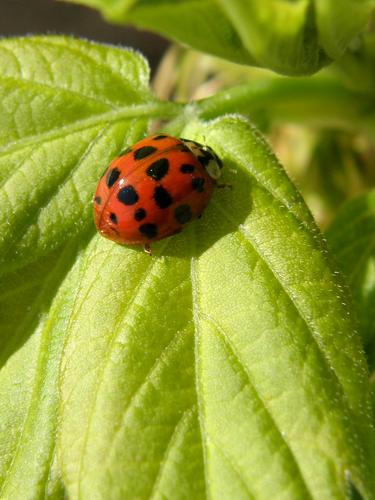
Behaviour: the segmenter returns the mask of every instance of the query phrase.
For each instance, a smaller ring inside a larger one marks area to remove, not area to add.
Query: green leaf
[[[113,22],[124,24],[131,23],[141,28],[145,28],[158,33],[183,44],[239,63],[254,64],[255,62],[251,54],[246,51],[238,35],[223,11],[211,0],[182,0],[158,1],[117,0],[110,2],[103,0],[73,0],[73,3],[78,3],[99,9],[106,18]]]
[[[53,492],[56,498],[64,498],[60,469],[56,462],[56,438],[59,397],[57,382],[59,367],[69,312],[74,297],[71,279],[60,293],[59,288],[69,270],[77,257],[79,246],[74,240],[61,251],[32,265],[12,273],[1,280],[1,325],[0,418],[0,474],[1,494],[2,498],[43,498]]]
[[[347,298],[333,269],[326,248],[305,204],[264,141],[246,119],[232,115],[207,122],[194,120],[194,107],[188,106],[189,125],[183,130],[184,135],[211,145],[225,162],[224,179],[233,189],[217,189],[203,217],[179,235],[154,244],[152,258],[137,248],[121,247],[94,234],[90,202],[97,180],[105,166],[119,148],[143,135],[149,117],[177,117],[181,106],[157,102],[148,94],[144,61],[134,53],[65,38],[42,38],[0,41],[1,69],[15,74],[0,81],[3,97],[0,124],[2,147],[9,160],[0,164],[4,184],[0,191],[9,217],[2,222],[0,319],[1,323],[0,416],[0,497],[5,498],[276,498],[346,498],[350,480],[365,498],[372,498],[374,434],[371,426],[367,374]],[[113,108],[96,108],[107,100]]]
[[[304,0],[296,2],[287,2],[276,0],[269,2],[260,2],[256,0],[252,0],[245,2],[241,0],[218,0],[220,4],[239,33],[242,41],[249,52],[255,54],[256,60],[262,61],[262,65],[283,73],[291,65],[298,66],[300,72],[304,74],[312,72],[328,62],[327,56],[316,41],[316,29],[314,17],[314,8],[309,0]]]
[[[76,258],[80,245],[93,233],[91,199],[98,178],[111,158],[126,144],[134,142],[147,127],[147,112],[152,116],[152,98],[148,91],[148,66],[139,54],[63,37],[35,37],[26,39],[4,40],[0,43],[0,185],[1,212],[0,217],[1,332],[0,413],[1,452],[0,473],[3,497],[38,497],[48,493],[63,496],[55,451],[56,418],[59,399],[57,387],[57,377],[67,317],[61,316],[59,323],[53,315],[55,305],[71,301],[71,286],[59,294],[59,289]]]
[[[128,23],[157,32],[171,39],[198,50],[241,63],[263,66],[284,74],[309,74],[317,71],[331,60],[340,57],[356,35],[364,29],[368,21],[373,5],[372,0],[301,0],[294,1],[276,0],[261,1],[257,0],[103,0],[70,0],[75,2],[99,9],[111,22]]]
[[[133,143],[146,128],[148,117],[144,114],[152,111],[152,100],[148,87],[148,69],[144,60],[136,53],[62,37],[38,37],[16,40],[2,40],[0,47],[1,72],[0,85],[0,205],[0,263],[4,269],[16,268],[56,248],[72,235],[80,232],[91,220],[92,209],[90,203],[97,180],[108,163],[125,144]]]
[[[109,490],[114,497],[218,496],[269,498],[286,490],[289,498],[319,495],[345,498],[347,470],[364,492],[365,472],[359,450],[370,458],[365,444],[371,432],[366,423],[366,374],[357,339],[352,337],[352,325],[343,306],[344,294],[337,288],[322,251],[323,246],[304,205],[261,139],[244,119],[225,118],[208,125],[191,125],[183,134],[202,140],[202,136],[221,154],[228,169],[235,168],[237,173],[225,178],[233,184],[232,192],[217,194],[201,223],[191,227],[184,235],[156,245],[154,259],[94,238],[83,261],[91,264],[80,278],[82,294],[72,313],[74,320],[65,349],[61,390],[63,407],[61,437],[63,476],[73,496],[90,496],[94,490],[103,497]],[[92,320],[95,309],[106,312]],[[355,446],[348,444],[355,434]],[[369,433],[362,436],[363,424]],[[119,261],[128,263],[119,269]]]
[[[373,342],[375,345],[375,190],[347,202],[343,207],[326,233],[329,245],[347,278],[357,310],[361,334],[365,343],[368,347],[368,353],[374,352]],[[375,356],[370,354],[371,366],[375,368]]]
[[[375,58],[375,31],[367,31],[357,38],[356,43],[347,50],[335,65],[335,69],[347,86],[368,94],[371,99],[373,95],[373,90],[375,83],[375,78],[373,70]]]

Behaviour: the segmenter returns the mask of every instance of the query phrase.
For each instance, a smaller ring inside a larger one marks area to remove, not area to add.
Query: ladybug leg
[[[152,256],[152,252],[151,247],[149,243],[145,243],[144,246],[144,252],[150,256]]]
[[[217,184],[216,187],[218,188],[222,188],[227,189],[225,188],[232,189],[233,187],[232,185],[227,183],[222,183],[224,184]]]

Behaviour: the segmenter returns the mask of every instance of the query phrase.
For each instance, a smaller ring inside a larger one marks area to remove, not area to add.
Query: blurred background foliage
[[[367,112],[372,110],[368,103],[373,101],[373,95],[367,96],[368,89],[356,89],[351,92],[351,87],[340,77],[343,71],[341,62],[321,71],[317,75],[307,78],[290,78],[278,75],[268,70],[239,65],[192,51],[173,46],[166,53],[154,78],[154,88],[159,98],[186,101],[206,98],[235,85],[251,83],[254,90],[248,113],[258,126],[268,137],[276,154],[301,192],[322,229],[326,228],[345,201],[375,186],[375,156],[372,118],[367,124]],[[332,90],[326,97],[327,83],[333,84]],[[334,94],[347,90],[347,95]],[[366,77],[370,78],[372,67]],[[366,106],[366,115],[361,113]]]
[[[145,55],[154,70],[168,45],[167,41],[159,36],[150,32],[140,31],[134,28],[117,26],[106,22],[97,11],[83,6],[52,0],[0,0],[0,36],[18,36],[44,34],[67,34],[106,43],[120,45],[137,49]]]

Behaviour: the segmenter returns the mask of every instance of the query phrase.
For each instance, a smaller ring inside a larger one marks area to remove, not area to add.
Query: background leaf
[[[284,74],[309,74],[317,71],[331,60],[340,57],[354,37],[363,30],[367,23],[373,6],[373,0],[300,0],[289,2],[282,0],[272,0],[265,2],[253,0],[115,0],[73,0],[74,2],[97,8],[111,21],[119,23],[129,23],[161,34],[178,42],[204,52],[244,64],[253,64],[269,68]]]
[[[63,498],[185,497],[284,498],[346,498],[349,478],[366,498],[373,492],[373,435],[365,364],[340,279],[334,274],[324,243],[305,204],[260,136],[246,119],[231,115],[208,122],[193,121],[193,108],[183,135],[211,144],[225,162],[225,179],[233,189],[217,190],[203,218],[190,226],[184,233],[156,244],[152,258],[135,248],[121,247],[94,234],[90,200],[97,180],[110,158],[128,142],[137,140],[145,131],[148,117],[166,118],[176,115],[180,107],[156,102],[145,89],[147,72],[142,59],[133,53],[64,38],[49,37],[0,42],[0,62],[14,83],[3,89],[3,117],[0,122],[3,152],[10,157],[0,165],[4,183],[0,190],[7,216],[2,222],[1,275],[2,366],[0,372],[0,485],[2,498],[46,497]],[[37,80],[38,92],[32,97]]]
[[[359,320],[360,331],[368,351],[371,371],[375,369],[375,190],[347,202],[340,211],[336,218],[329,228],[326,233],[329,245],[347,278],[351,289]]]

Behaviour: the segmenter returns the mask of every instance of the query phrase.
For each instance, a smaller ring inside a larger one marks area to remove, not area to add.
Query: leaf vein
[[[56,95],[58,91],[62,94],[69,94],[70,96],[75,95],[82,99],[94,102],[101,105],[104,105],[112,109],[116,109],[116,105],[112,102],[108,100],[103,99],[101,100],[92,96],[67,88],[62,87],[57,85],[53,86],[53,85],[42,82],[34,81],[23,77],[19,77],[4,75],[0,75],[0,81],[13,83],[26,84],[27,87],[36,87],[36,90],[47,89]]]
[[[204,422],[204,407],[203,386],[200,375],[200,354],[199,350],[200,334],[199,309],[199,292],[196,265],[196,260],[193,256],[191,259],[191,270],[190,270],[192,286],[192,304],[193,318],[195,330],[195,386],[197,399],[198,417],[200,431],[202,443],[202,450],[204,467],[205,489],[206,497],[208,500],[211,498],[209,472],[209,464],[207,450],[208,437]],[[192,240],[194,245],[196,240]]]
[[[246,498],[251,499],[256,497],[250,490],[249,486],[244,480],[245,474],[241,472],[241,467],[232,460],[225,451],[225,447],[222,445],[218,445],[209,435],[209,440],[214,447],[217,451],[224,459],[229,465],[236,475],[247,494]]]
[[[81,493],[84,459],[85,452],[88,444],[88,440],[91,429],[94,414],[99,394],[100,389],[104,379],[104,374],[110,358],[110,354],[114,345],[121,322],[122,322],[123,314],[119,314],[115,326],[114,324],[113,332],[109,340],[107,351],[102,363],[101,375],[98,377],[98,381],[94,392],[88,420],[83,437],[83,441],[80,461],[78,475],[78,498],[82,497]],[[143,287],[148,286],[148,280],[144,280],[145,276],[150,276],[152,270],[158,261],[154,259],[149,262],[144,271],[139,278],[138,285],[135,287],[132,299],[128,303],[124,303],[123,312],[130,308],[135,302]]]
[[[180,342],[184,339],[185,329],[176,331],[162,351],[156,358],[154,363],[142,382],[131,396],[127,405],[123,410],[123,414],[120,425],[108,446],[107,460],[106,463],[110,460],[111,451],[115,448],[116,443],[125,424],[126,419],[133,407],[135,400],[142,390],[148,383],[161,364],[170,353],[174,353]]]
[[[271,411],[266,403],[253,383],[251,375],[245,363],[241,359],[229,336],[221,325],[214,318],[207,314],[203,313],[201,317],[206,319],[214,328],[229,352],[231,353],[241,369],[247,380],[249,385],[255,393],[258,400],[261,404],[265,412],[278,435],[280,441],[288,451],[292,459],[301,481],[305,488],[310,498],[314,498],[312,494],[294,453],[292,446],[288,441],[286,437],[286,433],[281,431]]]
[[[344,389],[344,385],[338,375],[333,364],[332,364],[330,356],[323,343],[323,338],[320,343],[317,337],[321,337],[319,333],[315,331],[316,329],[315,325],[309,319],[302,310],[293,294],[266,257],[262,252],[257,243],[256,243],[247,229],[244,225],[240,225],[238,229],[237,236],[241,236],[252,248],[267,267],[281,287],[305,325],[307,330],[310,334],[322,356],[322,358],[328,367],[329,372],[333,374],[342,392],[343,397],[346,401],[347,399],[346,393]],[[228,221],[232,224],[237,224],[219,204],[214,204],[217,208]]]
[[[191,419],[193,418],[196,410],[195,405],[193,407],[186,410],[184,412],[180,418],[177,422],[171,434],[170,440],[167,444],[164,455],[160,463],[158,472],[155,479],[151,494],[150,493],[149,498],[154,498],[158,491],[159,490],[164,471],[170,457],[171,452],[178,441],[188,430]]]
[[[48,206],[53,199],[58,196],[58,195],[67,184],[71,181],[74,174],[79,168],[84,160],[88,157],[93,147],[100,139],[108,129],[108,126],[104,128],[90,141],[82,155],[73,168],[68,171],[65,178],[62,182],[54,186],[54,187],[44,204],[39,206],[37,210],[32,217],[25,218],[26,225],[18,229],[18,240],[17,237],[17,233],[14,233],[15,241],[13,241],[12,245],[9,249],[9,252],[13,252],[13,246],[19,243],[27,230],[29,228],[38,221],[39,217]],[[8,178],[7,182],[8,182],[16,172],[12,172],[14,173]],[[3,187],[6,191],[6,183]],[[83,203],[79,200],[81,204]]]
[[[155,116],[160,116],[164,114],[161,107],[154,103],[148,103],[148,104],[125,106],[113,111],[109,111],[104,113],[99,113],[89,117],[76,120],[74,122],[50,129],[46,131],[27,136],[23,139],[10,142],[4,147],[0,149],[0,157],[9,155],[31,146],[35,147],[36,144],[49,142],[91,128],[98,126],[104,126],[110,122],[114,123],[120,121],[126,121],[132,119],[149,118]],[[165,116],[168,116],[168,111],[166,110]]]
[[[47,332],[40,336],[39,349],[33,387],[27,411],[20,431],[17,439],[17,443],[13,454],[12,461],[8,467],[6,476],[4,481],[0,488],[0,496],[3,496],[4,491],[11,480],[12,472],[16,463],[19,454],[22,448],[23,438],[25,432],[29,421],[32,409],[34,407],[40,386],[43,378],[41,372],[41,368],[43,360],[43,351],[44,343],[48,338],[49,328],[47,324]],[[66,259],[65,251],[62,251],[55,265],[46,278],[45,282],[41,286],[40,290],[24,319],[16,329],[13,338],[17,337],[19,333],[26,329],[30,326],[32,320],[39,314],[41,315],[35,330],[45,321],[49,321],[47,313],[41,314],[41,308],[46,290],[55,279],[55,272]],[[65,277],[67,273],[54,285],[57,289]],[[69,260],[69,269],[72,266],[74,261]]]

